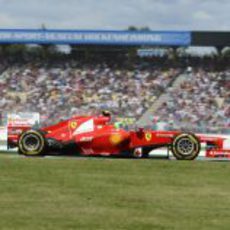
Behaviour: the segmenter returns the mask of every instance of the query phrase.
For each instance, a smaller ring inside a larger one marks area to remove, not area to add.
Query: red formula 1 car
[[[205,142],[207,153],[212,154],[214,151],[225,154],[230,156],[230,150],[224,150],[223,148],[224,138],[199,135],[195,135],[191,133],[186,133],[175,131],[158,131],[141,129],[128,131],[122,128],[119,128],[112,124],[110,124],[111,117],[109,113],[104,112],[102,115],[96,116],[78,116],[38,130],[34,129],[29,129],[25,130],[19,135],[9,135],[9,143],[16,143],[19,153],[28,156],[32,156],[45,155],[54,152],[68,152],[85,156],[114,156],[137,157],[147,157],[152,150],[162,147],[167,147],[173,154],[176,159],[185,160],[192,160],[197,157],[201,150],[201,144]]]

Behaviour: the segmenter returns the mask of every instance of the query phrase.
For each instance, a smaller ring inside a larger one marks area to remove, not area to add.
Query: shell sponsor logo
[[[80,140],[80,142],[89,142],[93,140],[93,137],[91,136],[87,136],[89,137],[82,137]]]
[[[152,134],[150,132],[146,132],[148,133],[145,133],[145,138],[148,142],[149,141],[152,139]]]
[[[117,144],[121,142],[122,140],[122,138],[120,134],[112,134],[109,139],[112,144]]]
[[[75,121],[71,121],[69,125],[71,129],[76,129],[77,127],[77,122]]]

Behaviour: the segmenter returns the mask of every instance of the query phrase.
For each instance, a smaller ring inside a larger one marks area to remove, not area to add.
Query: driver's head
[[[107,117],[111,117],[111,112],[107,110],[103,110],[102,113],[102,115]]]

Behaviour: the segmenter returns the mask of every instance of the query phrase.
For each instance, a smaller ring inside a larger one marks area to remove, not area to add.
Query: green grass
[[[53,230],[66,229],[77,229],[81,230],[90,229],[94,230],[127,229],[133,230],[140,229],[165,229],[200,230],[229,229],[230,223],[230,185],[229,181],[230,167],[229,162],[207,162],[195,161],[191,162],[150,160],[100,159],[87,158],[82,159],[62,158],[58,159],[42,158],[18,158],[0,155],[0,230],[11,229],[23,230],[28,229],[32,230],[39,229]]]

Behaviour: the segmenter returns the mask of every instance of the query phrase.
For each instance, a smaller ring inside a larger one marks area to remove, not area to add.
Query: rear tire
[[[47,144],[44,136],[39,130],[28,130],[24,132],[23,132],[20,137],[18,143],[18,153],[27,156],[39,156],[43,155],[46,149]]]
[[[201,147],[199,139],[193,134],[191,133],[182,133],[178,135],[173,139],[173,140],[171,148],[173,154],[176,159],[181,160],[194,160],[199,154]]]

